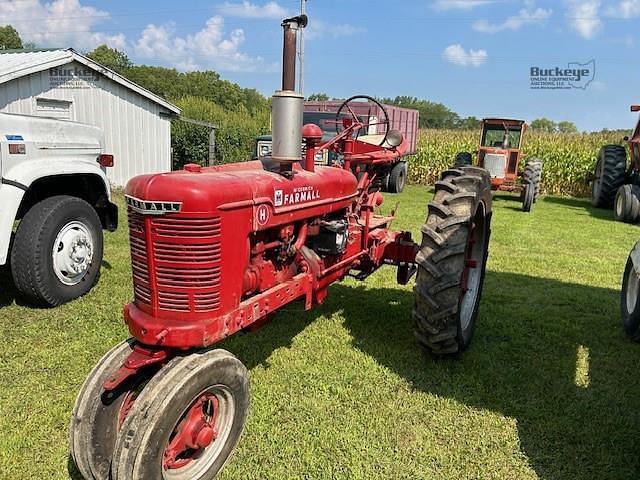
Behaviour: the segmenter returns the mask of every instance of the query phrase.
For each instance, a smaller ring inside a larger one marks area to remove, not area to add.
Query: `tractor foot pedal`
[[[397,284],[404,285],[408,284],[412,277],[416,274],[417,270],[417,266],[414,264],[402,264],[398,266],[397,275]]]

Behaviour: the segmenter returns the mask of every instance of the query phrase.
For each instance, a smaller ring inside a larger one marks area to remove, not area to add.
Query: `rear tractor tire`
[[[417,339],[427,352],[439,356],[459,353],[469,345],[475,328],[484,279],[490,235],[491,211],[491,183],[488,171],[475,167],[464,167],[445,171],[440,181],[435,184],[436,193],[429,207],[426,222],[422,228],[423,238],[416,260],[418,267],[415,289],[414,317]]]
[[[640,187],[634,185],[626,184],[619,188],[616,194],[614,205],[614,216],[615,220],[627,223],[637,223],[640,219]]]
[[[634,342],[640,342],[640,277],[637,272],[632,258],[633,252],[628,257],[623,277],[621,296],[621,314],[624,331]],[[635,250],[639,247],[636,244]]]
[[[534,202],[535,202],[535,185],[527,183],[523,185],[522,196],[522,208],[523,212],[530,212]]]
[[[473,161],[472,154],[468,152],[459,152],[456,156],[454,164],[454,168],[457,168],[467,166],[472,166]]]
[[[534,197],[533,201],[536,202],[539,196],[540,192],[540,186],[542,178],[542,161],[536,158],[532,158],[527,160],[525,165],[525,169],[523,173],[523,184],[532,184],[534,187]]]
[[[175,357],[151,379],[134,404],[122,426],[113,457],[112,468],[112,480],[152,479],[157,480],[213,480],[226,464],[234,450],[244,428],[249,408],[249,384],[246,367],[236,358],[225,350],[207,350],[182,357]]]
[[[592,205],[596,207],[605,208],[610,208],[613,206],[615,197],[618,190],[625,182],[626,176],[627,153],[625,147],[618,145],[606,145],[600,149],[597,160],[592,183]]]

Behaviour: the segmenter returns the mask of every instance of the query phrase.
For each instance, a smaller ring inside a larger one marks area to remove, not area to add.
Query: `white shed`
[[[180,115],[180,110],[167,101],[71,49],[0,53],[0,111],[4,112],[51,117],[77,121],[100,127],[105,133],[105,152],[115,155],[115,166],[108,169],[109,180],[116,186],[124,186],[129,179],[139,174],[169,171],[171,167],[171,139],[170,116]]]

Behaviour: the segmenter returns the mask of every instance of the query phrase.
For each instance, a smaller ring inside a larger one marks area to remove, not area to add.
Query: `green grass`
[[[252,410],[241,444],[221,478],[230,479],[634,479],[640,477],[640,400],[639,371],[640,347],[628,341],[620,329],[618,305],[620,278],[628,252],[640,235],[637,228],[612,221],[610,212],[591,209],[587,201],[550,197],[541,200],[530,214],[521,213],[515,197],[499,195],[495,199],[491,251],[478,328],[471,348],[456,360],[435,360],[422,355],[413,338],[410,314],[412,298],[411,288],[396,286],[394,269],[385,268],[363,284],[350,280],[333,286],[325,305],[307,314],[297,305],[290,306],[259,332],[226,340],[223,345],[249,366],[251,376]],[[0,478],[10,480],[79,478],[68,462],[67,424],[75,396],[88,371],[109,347],[128,336],[120,312],[132,295],[125,227],[108,235],[101,283],[88,297],[54,310],[32,309],[16,300],[6,272],[0,273]],[[396,227],[419,233],[430,191],[422,187],[409,187],[402,196],[389,196],[385,208],[402,201]]]

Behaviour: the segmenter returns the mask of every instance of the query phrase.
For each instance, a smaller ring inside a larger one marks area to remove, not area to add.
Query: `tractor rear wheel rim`
[[[182,414],[170,437],[164,452],[163,475],[163,480],[189,480],[201,478],[205,473],[211,469],[223,450],[232,428],[235,414],[235,402],[232,394],[225,386],[217,385],[209,388],[202,392]]]
[[[638,297],[640,290],[640,279],[633,265],[632,268],[630,268],[627,280],[626,299],[627,312],[630,314],[634,312],[636,308]]]
[[[463,332],[469,327],[474,315],[482,282],[483,267],[487,241],[486,228],[487,228],[484,209],[484,204],[480,203],[472,224],[470,228],[469,238],[465,255],[465,265],[463,273],[462,290],[462,295],[459,308],[460,314],[460,326]]]

